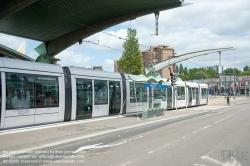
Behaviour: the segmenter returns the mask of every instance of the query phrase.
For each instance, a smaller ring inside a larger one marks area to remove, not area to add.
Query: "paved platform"
[[[0,157],[7,151],[15,152],[20,151],[26,152],[28,151],[55,147],[55,146],[88,139],[105,134],[122,131],[122,129],[126,130],[131,126],[138,127],[142,125],[150,125],[150,123],[156,123],[162,120],[168,120],[172,118],[175,118],[187,116],[194,114],[204,113],[206,111],[211,110],[215,110],[226,106],[226,101],[224,97],[218,97],[214,98],[209,98],[209,104],[205,106],[194,107],[186,109],[182,109],[165,111],[165,115],[142,120],[138,120],[137,114],[133,114],[118,116],[120,115],[106,117],[89,119],[67,122],[37,126],[16,129],[0,131]],[[238,104],[248,103],[250,100],[250,98],[238,97],[240,98],[236,98],[235,103]]]
[[[227,102],[225,96],[209,96],[208,101],[208,105],[211,106],[226,106],[227,104]],[[230,105],[239,104],[250,103],[250,97],[248,96],[245,97],[244,95],[240,96],[236,96],[235,100],[234,98],[233,100],[233,96],[231,97],[230,98]]]

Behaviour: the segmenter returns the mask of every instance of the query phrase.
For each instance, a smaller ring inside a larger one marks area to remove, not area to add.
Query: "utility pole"
[[[220,96],[221,90],[221,80],[220,76],[222,68],[221,65],[221,51],[218,52],[219,56],[219,73],[218,71],[219,77],[219,83],[218,87],[219,89],[218,88],[219,94]]]
[[[246,81],[244,85],[245,87],[245,99],[246,97]]]
[[[176,74],[171,72],[171,68],[168,69],[170,70],[171,84],[172,88],[173,86],[175,98],[175,102],[176,112],[177,110],[177,94],[176,79]]]
[[[224,95],[226,95],[226,78],[225,69],[224,71],[224,83],[225,81],[224,86]]]
[[[212,96],[212,70],[210,66],[210,86],[211,98]]]
[[[230,97],[231,95],[231,73],[230,75],[229,87],[230,93]]]

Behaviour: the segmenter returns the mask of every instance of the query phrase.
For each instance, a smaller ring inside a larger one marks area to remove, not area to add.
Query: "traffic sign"
[[[158,88],[168,88],[168,85],[156,84],[154,84],[144,83],[144,87]]]

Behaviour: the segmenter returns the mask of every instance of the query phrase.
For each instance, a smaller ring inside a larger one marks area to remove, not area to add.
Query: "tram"
[[[159,105],[166,110],[184,107],[198,106],[208,103],[208,88],[207,84],[201,84],[178,81],[176,84],[176,96],[172,86],[167,81],[168,89],[145,88],[143,83],[134,83],[129,79],[128,74],[124,74],[93,70],[77,67],[63,67],[56,65],[33,62],[20,60],[9,58],[0,58],[0,125],[0,130],[5,129],[59,122],[70,121],[81,119],[99,117],[120,114],[132,113],[152,108]]]

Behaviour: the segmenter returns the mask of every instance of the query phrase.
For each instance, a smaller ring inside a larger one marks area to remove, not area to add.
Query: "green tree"
[[[195,78],[198,79],[203,79],[201,78],[206,79],[210,77],[205,73],[207,72],[201,71],[197,71],[194,75]]]
[[[136,38],[136,34],[137,34],[135,29],[132,29],[128,28],[127,35],[127,37],[124,43],[123,42],[123,47],[124,49],[122,57],[119,60],[118,66],[122,73],[134,74],[137,75],[141,74],[142,64],[143,64],[139,49],[139,47],[138,38]]]
[[[250,76],[250,71],[245,71],[243,72],[242,72],[238,75],[241,76]]]
[[[243,69],[244,73],[246,71],[250,71],[250,68],[247,64]]]
[[[183,67],[182,63],[181,65],[180,63],[179,72],[180,75],[183,74],[183,69],[184,71]]]
[[[176,71],[174,72],[179,73],[179,69],[177,64],[175,68],[176,68]]]
[[[233,68],[229,68],[225,70],[225,74],[228,75],[233,75],[234,72],[236,76],[237,75],[238,75],[242,72],[236,68],[235,67],[233,71]]]
[[[182,79],[182,81],[190,80],[188,75],[186,75],[182,74],[182,75],[177,76]]]
[[[183,71],[183,74],[186,75],[188,74],[188,71],[186,66]]]

